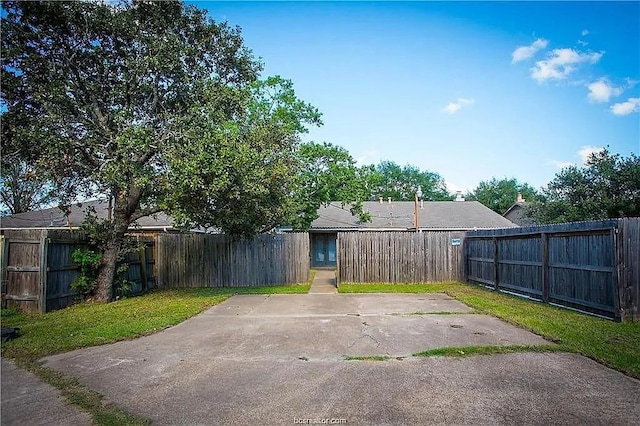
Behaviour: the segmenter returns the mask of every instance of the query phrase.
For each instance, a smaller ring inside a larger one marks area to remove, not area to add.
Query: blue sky
[[[293,81],[297,96],[321,109],[324,125],[303,136],[303,140],[326,141],[345,147],[362,165],[387,160],[439,172],[452,190],[472,190],[482,179],[513,177],[539,188],[549,182],[563,165],[581,163],[583,154],[608,145],[611,151],[627,156],[640,150],[640,3],[552,2],[518,3],[492,2],[299,2],[196,2],[199,7],[208,9],[212,18],[242,27],[245,44],[266,63],[263,76],[278,74]]]

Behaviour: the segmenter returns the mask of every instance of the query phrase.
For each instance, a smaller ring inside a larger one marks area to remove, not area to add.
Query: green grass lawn
[[[533,332],[551,341],[559,344],[558,350],[579,353],[633,377],[640,378],[640,323],[619,323],[540,303],[502,293],[492,291],[476,285],[456,283],[412,284],[363,284],[341,283],[338,291],[342,293],[444,293],[474,308],[477,312],[492,315],[505,321]],[[456,355],[455,350],[438,353],[429,351],[420,355]],[[471,350],[465,353],[488,353],[492,350]]]
[[[123,299],[109,304],[83,303],[45,314],[26,314],[11,310],[2,310],[2,327],[20,327],[20,338],[2,343],[2,356],[13,359],[19,366],[33,373],[46,383],[58,388],[68,401],[91,414],[95,423],[99,425],[139,425],[148,424],[148,420],[135,417],[111,405],[104,404],[101,395],[81,385],[75,379],[42,366],[38,361],[42,357],[85,347],[99,345],[133,338],[152,333],[177,324],[236,294],[308,293],[310,284],[299,285],[247,288],[193,288],[162,290],[137,297]]]
[[[142,296],[123,299],[108,304],[82,303],[60,310],[44,314],[26,314],[5,310],[2,314],[2,327],[19,327],[21,337],[2,344],[2,356],[14,359],[19,362],[32,361],[52,354],[129,339],[152,333],[177,324],[236,294],[308,293],[310,285],[299,285],[263,287],[255,288],[188,288],[156,291]]]

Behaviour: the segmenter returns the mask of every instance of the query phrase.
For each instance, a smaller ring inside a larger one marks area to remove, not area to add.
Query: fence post
[[[144,241],[142,241],[142,245],[138,247],[138,256],[140,264],[141,289],[142,293],[147,290],[147,276],[146,265],[147,267],[146,258],[146,246]],[[138,243],[140,243],[140,238],[138,235]]]
[[[8,275],[7,271],[8,259],[8,252],[9,242],[4,235],[0,235],[0,289],[1,307],[4,308],[6,307],[6,300],[4,297],[7,291],[7,283]]]
[[[164,254],[164,250],[161,250],[161,242],[163,238],[163,234],[158,234],[155,238],[155,261],[154,265],[156,274],[155,273],[156,279],[156,288],[162,288],[164,283],[162,258]]]
[[[548,246],[548,236],[544,231],[541,235],[542,247],[542,295],[544,303],[549,301],[549,294],[550,286],[548,274],[549,253]]]
[[[612,239],[614,248],[613,253],[613,264],[616,268],[616,274],[614,275],[613,284],[615,289],[614,302],[616,311],[615,314],[615,319],[624,322],[627,320],[627,295],[625,279],[625,267],[624,248],[625,236],[624,227],[624,219],[619,219],[618,224],[618,228],[611,229],[612,235]]]
[[[41,239],[40,244],[40,272],[39,305],[39,309],[41,313],[47,313],[47,276],[48,262],[47,258],[48,250],[48,234],[47,230],[43,230]]]
[[[494,252],[494,288],[495,290],[499,290],[499,266],[498,245],[498,240],[494,235],[493,239],[494,247],[493,246]]]

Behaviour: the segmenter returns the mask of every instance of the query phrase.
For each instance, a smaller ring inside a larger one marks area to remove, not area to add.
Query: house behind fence
[[[625,321],[640,321],[640,217],[611,220],[503,229],[489,229],[474,231],[372,232],[339,232],[337,244],[338,278],[340,282],[418,282],[469,281],[512,293]],[[307,282],[310,264],[309,233],[288,233],[277,235],[261,235],[252,240],[237,240],[225,235],[183,234],[158,234],[154,237],[140,236],[142,249],[128,257],[128,277],[134,284],[133,292],[156,287],[233,287],[274,285]],[[87,245],[80,232],[57,230],[3,230],[0,240],[2,291],[3,306],[20,308],[28,312],[44,312],[68,306],[75,298],[70,286],[78,277],[79,267],[70,260],[73,250]]]

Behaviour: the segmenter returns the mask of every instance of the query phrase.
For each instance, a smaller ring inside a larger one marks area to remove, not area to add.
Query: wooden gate
[[[6,259],[6,265],[3,265],[2,288],[4,306],[8,308],[16,307],[26,312],[45,312],[46,297],[43,293],[42,274],[46,272],[46,267],[41,269],[39,265],[46,265],[47,247],[47,240],[41,231],[34,231],[40,238],[19,239],[3,237],[2,241],[3,259]]]

